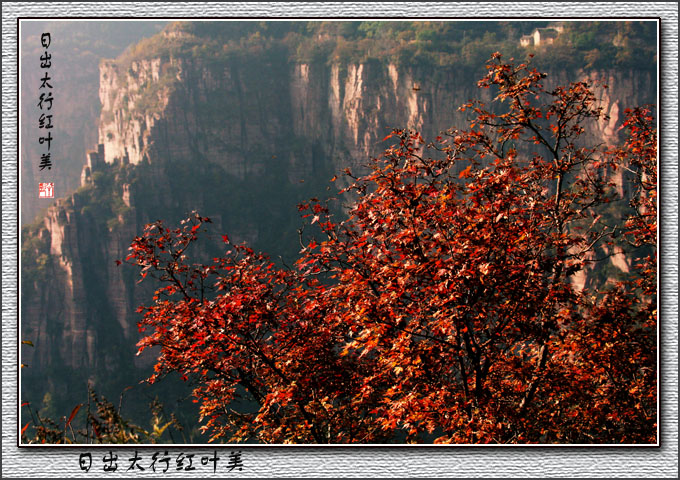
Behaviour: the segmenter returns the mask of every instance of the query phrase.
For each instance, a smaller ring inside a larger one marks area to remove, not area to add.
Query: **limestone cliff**
[[[183,58],[156,59],[133,62],[125,72],[113,61],[102,64],[100,78],[101,120],[98,141],[105,146],[106,162],[125,158],[134,165],[146,159],[152,163],[193,158],[222,165],[231,174],[241,178],[262,172],[275,154],[277,162],[283,162],[291,180],[313,173],[315,163],[330,161],[335,169],[360,165],[383,149],[381,139],[395,127],[416,129],[430,140],[447,127],[465,124],[465,116],[456,109],[471,98],[490,101],[489,90],[478,90],[468,72],[445,67],[436,71],[419,68],[400,68],[375,62],[345,65],[294,64],[251,61],[247,66],[237,62],[205,62]],[[656,88],[652,72],[628,72],[581,71],[550,74],[546,87],[587,79],[595,82],[595,92],[609,118],[589,129],[590,138],[606,143],[616,142],[624,108],[655,102]]]

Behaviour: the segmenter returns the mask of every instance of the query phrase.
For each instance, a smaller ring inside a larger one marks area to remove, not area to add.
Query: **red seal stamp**
[[[39,198],[54,198],[54,183],[46,183],[40,182],[39,185]]]

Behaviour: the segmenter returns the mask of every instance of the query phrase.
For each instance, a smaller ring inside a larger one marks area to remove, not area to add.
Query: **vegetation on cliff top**
[[[426,68],[449,67],[473,76],[482,75],[484,62],[494,51],[503,51],[506,56],[524,61],[533,55],[535,64],[545,70],[625,68],[643,70],[655,70],[657,61],[656,40],[656,24],[652,22],[560,22],[561,32],[548,44],[520,46],[520,37],[530,34],[537,28],[550,27],[553,23],[545,21],[288,21],[240,21],[200,22],[181,21],[168,24],[163,31],[130,47],[114,61],[106,61],[120,73],[121,87],[125,87],[128,73],[134,77],[133,62],[161,58],[162,65],[158,81],[146,81],[133,95],[135,112],[155,113],[178,80],[176,67],[172,63],[178,59],[195,59],[207,66],[238,66],[245,69],[254,62],[263,62],[272,68],[272,73],[282,71],[289,63],[336,64],[343,67],[349,64],[381,62],[409,68]],[[122,106],[126,116],[131,114],[125,101]],[[113,112],[104,112],[105,119],[112,120]]]
[[[295,62],[312,63],[359,63],[375,60],[394,63],[400,66],[448,66],[478,69],[493,51],[503,51],[508,56],[523,60],[530,54],[537,54],[537,64],[544,68],[623,68],[656,69],[656,24],[652,22],[610,22],[606,21],[560,22],[564,28],[551,45],[520,47],[520,38],[536,28],[550,26],[548,21],[378,21],[326,21],[176,22],[169,24],[163,32],[130,48],[119,60],[123,65],[140,58],[194,55],[208,61],[217,62],[231,58],[267,57],[273,60],[285,57]]]

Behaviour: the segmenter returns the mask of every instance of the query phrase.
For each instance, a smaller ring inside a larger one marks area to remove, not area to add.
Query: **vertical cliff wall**
[[[100,77],[101,119],[98,141],[105,146],[107,162],[127,158],[134,165],[146,159],[154,163],[193,158],[223,166],[229,174],[241,177],[264,172],[275,154],[277,163],[283,163],[291,178],[297,173],[301,178],[313,173],[316,163],[331,164],[334,169],[360,165],[384,149],[381,140],[393,127],[418,129],[428,140],[452,126],[465,124],[466,116],[456,109],[472,97],[490,102],[490,91],[476,88],[476,77],[466,70],[402,68],[377,62],[342,66],[319,64],[289,64],[283,59],[279,62],[203,62],[193,59],[137,60],[124,72],[113,62],[103,63]],[[596,82],[594,90],[609,118],[589,128],[588,140],[616,143],[624,108],[656,101],[656,85],[652,72],[627,71],[553,72],[546,81],[547,88],[587,79]]]

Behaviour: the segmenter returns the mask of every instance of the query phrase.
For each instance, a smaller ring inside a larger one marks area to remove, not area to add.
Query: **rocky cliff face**
[[[44,240],[44,251],[49,257],[40,276],[31,283],[22,282],[22,337],[32,341],[36,348],[24,348],[21,362],[31,366],[30,375],[48,366],[77,371],[94,380],[95,372],[105,375],[133,361],[136,328],[132,320],[135,303],[140,302],[143,290],[136,288],[131,273],[116,267],[115,260],[126,257],[129,241],[138,232],[133,207],[115,228],[108,228],[87,212],[83,197],[76,193],[49,209],[37,234]]]
[[[100,85],[102,121],[99,127],[99,142],[105,146],[106,162],[128,158],[134,165],[146,159],[153,163],[175,159],[197,158],[224,166],[228,173],[242,178],[263,172],[273,155],[286,166],[291,180],[313,173],[315,162],[331,163],[335,169],[361,165],[370,157],[383,150],[381,139],[395,127],[419,130],[426,139],[433,139],[441,130],[465,123],[465,116],[456,109],[471,98],[491,101],[489,91],[478,89],[468,73],[449,68],[434,72],[421,69],[399,69],[395,66],[376,63],[325,66],[321,64],[275,64],[255,61],[246,67],[237,62],[214,65],[192,59],[134,61],[127,71],[123,71],[112,61],[101,66]],[[656,88],[652,72],[595,72],[559,73],[550,75],[546,86],[566,84],[570,81],[589,79],[598,82],[594,89],[610,119],[590,127],[590,137],[605,143],[616,142],[624,108],[655,102]]]
[[[272,155],[284,152],[284,158],[276,157],[290,170],[303,176],[313,171],[315,161],[330,162],[337,168],[353,164],[359,165],[382,150],[381,139],[395,127],[406,127],[419,130],[429,138],[464,118],[455,110],[465,101],[479,94],[472,81],[456,76],[454,70],[439,72],[435,80],[428,71],[400,71],[393,65],[384,66],[376,63],[329,67],[325,65],[253,63],[245,67],[234,62],[216,66],[187,59],[171,59],[164,63],[157,59],[133,64],[123,73],[114,62],[102,64],[100,94],[102,105],[102,121],[99,128],[99,140],[105,147],[107,162],[127,158],[133,165],[146,160],[154,162],[197,157],[224,166],[228,172],[241,178],[262,172]]]
[[[257,186],[271,176],[273,189],[297,188],[300,182],[323,181],[346,166],[356,169],[385,147],[381,140],[396,126],[420,130],[426,139],[433,139],[439,132],[466,120],[456,108],[475,96],[489,102],[488,91],[479,90],[469,76],[450,69],[435,72],[374,63],[334,66],[265,61],[212,63],[194,58],[158,58],[132,62],[124,67],[112,61],[103,62],[100,69],[100,98],[102,110],[99,126],[100,149],[89,156],[81,178],[84,187],[97,183],[97,173],[106,171],[115,178],[111,193],[120,200],[120,207],[103,224],[101,216],[88,212],[81,193],[75,194],[51,207],[37,234],[45,238],[51,259],[44,281],[22,291],[22,335],[31,339],[37,348],[24,350],[22,361],[38,367],[57,361],[87,374],[118,368],[125,358],[133,359],[137,337],[135,308],[149,298],[146,288],[135,283],[134,272],[116,266],[114,260],[125,257],[131,239],[141,232],[144,224],[168,212],[199,210],[217,220],[216,229],[231,228],[230,236],[256,243],[272,231],[266,212],[277,218],[280,207],[294,212],[295,197],[282,207],[274,202],[262,205],[263,219],[253,210],[237,208],[228,195],[243,185]],[[615,141],[625,107],[656,102],[656,88],[653,76],[645,72],[589,72],[610,86],[597,92],[610,119],[595,126],[590,134],[603,143]],[[124,175],[130,164],[145,168],[143,181],[129,182]],[[557,84],[574,80],[561,72],[550,78]],[[149,366],[150,357],[137,359],[136,367]],[[208,186],[203,179],[212,179],[216,182]],[[244,200],[257,203],[258,197]]]

